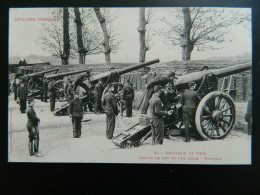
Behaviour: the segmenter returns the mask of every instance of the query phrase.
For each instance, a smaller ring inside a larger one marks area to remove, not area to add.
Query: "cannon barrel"
[[[158,59],[155,59],[153,60],[141,63],[136,64],[119,70],[117,70],[117,73],[120,75],[133,71],[146,66],[157,63],[161,60]],[[99,81],[97,80],[105,78],[109,76],[110,76],[111,72],[109,71],[107,72],[93,76],[91,79],[92,82]]]
[[[48,75],[44,77],[48,79],[53,78],[62,78],[62,77],[71,75],[80,73],[85,72],[90,70],[86,69],[84,70],[75,71],[69,72],[61,73],[49,75]]]
[[[219,78],[239,73],[245,71],[250,70],[252,67],[251,63],[243,63],[245,64],[236,65],[224,68],[211,70],[206,71],[202,72],[196,72],[188,74],[183,76],[179,76],[175,83],[175,86],[179,86],[185,84],[186,84],[189,82],[193,82],[198,81],[203,78],[204,75],[208,73],[212,73],[218,77]]]
[[[34,73],[28,74],[25,76],[31,77],[43,75],[50,72],[58,71],[60,69],[52,69],[44,71]]]

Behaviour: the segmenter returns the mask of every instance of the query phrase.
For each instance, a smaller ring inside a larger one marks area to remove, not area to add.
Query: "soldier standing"
[[[99,80],[95,87],[94,92],[94,106],[95,112],[96,114],[100,114],[102,111],[102,107],[101,102],[102,94],[104,89],[103,87],[102,80]]]
[[[27,106],[27,101],[26,103],[27,97],[27,89],[22,81],[21,86],[20,88],[19,86],[18,92],[18,96],[20,104],[20,109],[21,113],[25,113]]]
[[[115,96],[112,92],[113,90],[111,85],[109,85],[108,91],[105,93],[103,101],[103,105],[105,109],[106,115],[106,135],[107,139],[111,139],[113,138],[113,134],[115,127],[115,116],[119,115],[118,114],[117,100]]]
[[[69,114],[72,119],[73,131],[73,138],[80,138],[81,136],[81,130],[82,126],[81,125],[81,121],[83,118],[83,108],[81,99],[79,99],[79,93],[80,92],[76,91],[74,93],[74,99],[72,99],[69,105]]]
[[[183,120],[185,127],[185,142],[189,142],[190,140],[189,124],[190,125],[194,127],[195,127],[195,117],[196,109],[200,99],[196,91],[194,91],[194,88],[195,82],[189,82],[188,85],[189,89],[184,92],[183,93],[180,101],[183,106]]]
[[[130,82],[130,81],[129,77],[127,80],[127,84],[124,86],[122,94],[123,98],[124,102],[125,100],[126,108],[126,116],[128,117],[132,117],[132,105],[134,98],[134,90]]]
[[[154,86],[154,93],[152,97],[149,102],[150,107],[150,122],[152,130],[152,145],[154,145],[163,144],[164,130],[164,121],[163,117],[172,114],[172,111],[164,111],[162,106],[162,102],[160,98],[160,93],[162,93],[162,90],[161,90],[163,87],[159,85],[155,85],[157,86]]]
[[[246,113],[244,118],[247,123],[248,121],[248,128],[247,126],[248,131],[248,135],[251,135],[252,133],[252,98],[250,97],[248,101],[247,108],[247,113]]]
[[[165,86],[166,85],[170,82],[171,83],[173,83],[174,79],[177,79],[177,77],[175,77],[175,73],[174,72],[170,72],[167,76],[156,77],[150,81],[148,85],[147,86],[147,94],[146,94],[144,102],[142,107],[141,114],[146,114],[149,106],[149,101],[152,96],[154,92],[154,86],[157,85]],[[164,92],[161,92],[160,97],[165,107],[170,108],[169,102],[167,100],[166,96]]]
[[[29,107],[27,111],[27,115],[28,119],[27,123],[27,127],[29,134],[29,144],[28,142],[29,152],[30,156],[35,155],[36,157],[40,157],[41,156],[39,153],[39,127],[38,125],[40,121],[41,120],[37,117],[33,107],[35,103],[33,99],[29,99],[28,101]]]
[[[71,101],[73,98],[73,84],[72,80],[69,80],[69,83],[66,91],[68,99],[68,101]]]
[[[14,101],[18,100],[17,99],[17,88],[16,79],[14,79],[12,85],[12,90],[14,94]]]
[[[43,101],[46,102],[47,102],[48,87],[48,82],[46,78],[43,78]]]
[[[55,82],[52,78],[48,86],[49,93],[50,103],[50,111],[53,111],[55,108],[55,103],[57,95],[55,87]]]

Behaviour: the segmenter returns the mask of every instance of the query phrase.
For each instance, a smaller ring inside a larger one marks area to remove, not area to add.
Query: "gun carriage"
[[[71,76],[77,74],[83,73],[85,72],[89,72],[88,68],[83,70],[73,71],[61,73],[58,73],[50,75],[45,76],[44,78],[48,80],[48,81],[53,80],[55,81],[53,85],[57,95],[57,99],[59,102],[63,102],[67,101],[66,87],[67,87],[68,83],[64,81],[64,77]]]
[[[99,80],[103,80],[102,81],[105,87],[110,83],[114,85],[114,90],[118,97],[120,98],[120,90],[118,89],[122,88],[122,84],[119,83],[120,77],[120,75],[136,70],[140,68],[148,66],[159,62],[159,59],[154,59],[156,60],[153,60],[141,63],[136,64],[116,71],[110,71],[106,72],[93,76],[89,78],[91,86],[88,93],[80,97],[84,105],[91,103],[93,103],[93,99],[94,95],[93,91],[95,84],[97,84]],[[69,103],[67,103],[56,109],[53,112],[55,116],[59,116],[66,115],[68,109]]]
[[[39,95],[41,90],[42,90],[43,79],[45,75],[46,74],[52,72],[56,72],[60,69],[52,69],[44,71],[28,74],[24,76],[23,77],[24,80],[26,84],[28,91],[28,96],[30,97]]]
[[[236,114],[235,105],[231,97],[223,91],[223,85],[221,91],[217,91],[218,78],[220,78],[246,71],[251,69],[251,63],[244,63],[246,64],[235,65],[230,67],[187,74],[178,78],[175,83],[175,97],[170,107],[173,111],[172,115],[165,118],[165,130],[174,129],[184,129],[183,118],[183,112],[182,107],[179,102],[181,93],[187,88],[189,82],[195,82],[197,86],[195,88],[201,99],[196,110],[195,123],[197,131],[203,139],[221,139],[226,137],[230,133],[234,126],[236,119]],[[144,140],[148,138],[151,134],[151,128],[150,124],[143,126],[138,123],[137,124],[125,131],[119,134],[113,138],[112,142],[119,147],[123,148],[140,146]]]

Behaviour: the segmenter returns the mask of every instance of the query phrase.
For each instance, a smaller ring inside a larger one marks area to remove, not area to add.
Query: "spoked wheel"
[[[35,84],[33,80],[31,79],[30,79],[27,84],[27,88],[29,93],[33,92],[35,89]]]
[[[236,119],[236,115],[235,106],[231,97],[228,95],[222,92],[215,91],[208,94],[201,100],[198,106],[196,113],[195,121],[198,132],[203,138],[208,139],[219,139],[223,138],[228,135],[233,128]]]
[[[59,102],[63,102],[67,101],[67,95],[65,91],[64,81],[62,80],[58,80],[60,81],[56,81],[54,85],[55,85],[55,89],[57,92],[57,99]]]

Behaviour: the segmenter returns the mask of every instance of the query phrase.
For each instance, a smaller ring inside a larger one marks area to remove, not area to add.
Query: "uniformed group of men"
[[[177,78],[174,72],[170,72],[165,76],[156,76],[151,80],[147,86],[147,91],[141,111],[141,115],[146,115],[149,106],[150,113],[149,118],[152,131],[152,145],[163,144],[164,132],[164,117],[169,116],[173,114],[171,103],[175,102],[176,98],[174,83]],[[118,99],[115,94],[118,88],[110,83],[106,84],[105,90],[104,88],[102,80],[99,80],[94,89],[94,110],[96,114],[106,113],[106,139],[112,139],[115,127],[116,118],[119,112],[118,105]],[[89,99],[84,102],[79,97],[78,85],[87,91],[84,93],[89,94],[90,88],[83,82],[90,77],[89,71],[87,73],[78,77],[74,83],[70,80],[69,80],[65,90],[69,103],[68,113],[71,118],[73,129],[73,138],[81,138],[81,120],[83,119],[84,111],[84,105],[88,104],[89,111],[92,111],[92,105],[90,99]],[[190,126],[195,127],[195,117],[196,109],[200,100],[198,93],[194,90],[196,86],[194,82],[188,82],[188,89],[181,94],[180,102],[183,107],[183,122],[185,126],[185,135],[184,142],[190,142]],[[29,108],[27,111],[28,122],[27,123],[27,127],[29,134],[29,151],[30,155],[40,156],[39,153],[39,129],[38,125],[40,120],[37,116],[33,108],[34,104],[34,100],[31,98],[28,99]],[[21,114],[26,112],[27,89],[24,82],[20,82],[16,79],[13,84],[14,99],[19,101]],[[49,80],[43,79],[42,101],[47,102],[47,95],[50,99],[50,109],[52,112],[55,108],[55,101],[57,97],[57,92],[55,88],[55,80]],[[129,79],[128,78],[126,84],[122,90],[122,100],[125,104],[127,117],[132,117],[132,106],[135,94],[133,87]],[[250,120],[248,116],[245,116],[246,120]],[[167,85],[167,90],[162,90],[166,87]]]
[[[156,77],[152,79],[149,83],[147,87],[147,93],[143,105],[141,112],[142,116],[146,114],[148,106],[150,110],[150,115],[149,115],[152,132],[152,144],[155,145],[159,144],[163,144],[163,139],[165,135],[164,132],[164,119],[166,116],[170,116],[173,112],[171,108],[171,103],[173,103],[176,98],[176,94],[174,92],[174,82],[177,78],[174,72],[170,72],[165,76]],[[196,109],[200,99],[196,91],[194,90],[195,84],[194,82],[188,82],[189,89],[184,92],[181,96],[180,102],[183,107],[183,120],[185,127],[185,137],[184,141],[189,143],[190,139],[190,126],[195,127],[195,115]],[[167,86],[165,93],[162,89]]]

